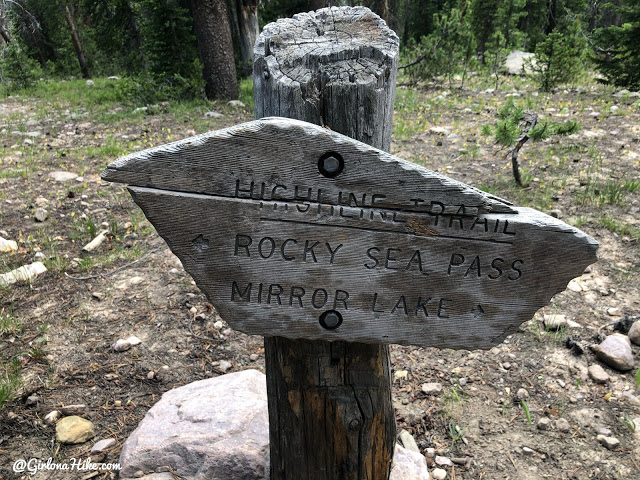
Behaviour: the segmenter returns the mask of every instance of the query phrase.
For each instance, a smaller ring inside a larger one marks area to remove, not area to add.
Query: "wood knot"
[[[349,426],[350,430],[355,431],[359,429],[361,425],[361,423],[359,419],[355,418],[350,421]]]

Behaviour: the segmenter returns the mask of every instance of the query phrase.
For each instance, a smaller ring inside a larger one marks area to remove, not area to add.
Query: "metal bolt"
[[[352,419],[349,424],[349,428],[354,431],[359,429],[360,427],[360,421],[357,419]]]
[[[329,328],[336,328],[339,324],[341,319],[340,318],[335,312],[329,312],[324,318],[324,322],[328,329]]]
[[[333,156],[329,156],[329,157],[323,159],[323,168],[326,172],[330,174],[334,174],[337,173],[339,168],[340,164],[339,160]]]
[[[328,330],[332,330],[338,328],[342,323],[342,316],[338,311],[330,310],[323,313],[319,318],[321,326]]]
[[[341,156],[336,153],[331,152],[322,156],[318,162],[318,166],[320,173],[324,176],[329,178],[333,178],[340,174],[344,166],[344,162]]]

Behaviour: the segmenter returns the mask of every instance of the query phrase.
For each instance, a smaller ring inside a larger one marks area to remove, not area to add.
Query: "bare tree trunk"
[[[11,38],[8,32],[7,21],[4,10],[5,8],[4,4],[0,4],[0,35],[2,38],[4,44],[7,44],[11,42]]]
[[[237,0],[238,7],[237,10],[239,31],[240,49],[242,68],[242,75],[247,76],[251,74],[253,69],[253,48],[259,33],[258,15],[257,11],[260,0]]]
[[[233,99],[238,97],[238,88],[233,50],[233,45],[227,9],[225,0],[191,0],[194,19],[194,27],[200,59],[203,65],[203,74],[205,82],[205,92],[208,99]]]
[[[69,28],[81,71],[83,78],[90,78],[90,76],[86,60],[84,55],[83,48],[76,23],[69,6],[64,0],[62,4],[64,10],[65,18]]]

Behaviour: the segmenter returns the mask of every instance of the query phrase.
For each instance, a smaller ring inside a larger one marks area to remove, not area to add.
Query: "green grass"
[[[239,87],[239,100],[243,102],[248,108],[253,109],[254,103],[253,78],[249,77],[240,80],[238,85]]]
[[[0,336],[7,335],[16,335],[22,331],[22,326],[20,321],[14,316],[12,311],[3,309],[0,312]]]
[[[600,225],[609,230],[620,235],[625,236],[627,235],[635,239],[640,239],[640,228],[619,221],[612,217],[606,215],[601,217],[597,221]]]
[[[522,400],[521,401],[521,406],[522,406],[525,413],[525,417],[526,417],[528,423],[530,424],[532,423],[532,419],[530,411],[526,401]]]
[[[0,360],[0,409],[8,402],[12,400],[22,385],[21,370],[20,364],[17,360],[3,361]]]

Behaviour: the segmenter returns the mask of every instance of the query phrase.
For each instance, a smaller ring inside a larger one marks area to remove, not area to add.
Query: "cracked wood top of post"
[[[102,175],[105,180],[128,183],[135,200],[213,304],[232,327],[250,334],[375,343],[395,343],[455,348],[487,348],[502,341],[596,259],[597,242],[579,230],[533,209],[515,207],[503,200],[319,126],[286,118],[266,118],[139,152],[113,162]]]
[[[276,76],[281,83],[296,82],[304,85],[310,83],[319,72],[336,81],[343,81],[361,83],[378,83],[380,76],[388,75],[389,65],[396,65],[399,41],[397,36],[379,16],[364,7],[331,7],[312,12],[298,14],[289,19],[281,19],[266,26],[257,41],[254,50],[256,57],[267,58],[268,73]]]

